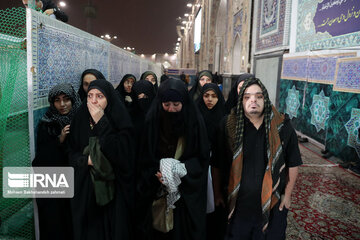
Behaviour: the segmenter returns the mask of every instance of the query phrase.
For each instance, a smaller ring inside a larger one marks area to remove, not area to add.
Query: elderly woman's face
[[[202,76],[199,80],[200,85],[201,87],[205,85],[207,83],[211,83],[211,79],[207,76]]]
[[[61,115],[65,115],[69,113],[70,112],[72,108],[72,104],[71,99],[70,97],[64,94],[60,94],[54,98],[54,105],[57,110]]]

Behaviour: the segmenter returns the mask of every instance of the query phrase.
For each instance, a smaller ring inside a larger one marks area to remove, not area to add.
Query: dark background
[[[95,7],[96,7],[96,18],[91,20],[92,29],[90,33],[99,37],[107,33],[113,36],[115,35],[119,38],[112,40],[112,43],[120,47],[131,47],[135,48],[136,54],[173,53],[177,39],[176,26],[182,24],[175,19],[180,16],[183,17],[185,12],[190,12],[190,8],[186,7],[187,0],[94,0],[90,0]],[[63,0],[68,5],[61,9],[68,15],[69,19],[68,24],[72,25],[87,32],[87,19],[85,18],[84,9],[89,2],[89,0]],[[22,0],[0,0],[0,10],[15,7],[23,7]],[[58,0],[53,0],[54,3],[58,3]]]

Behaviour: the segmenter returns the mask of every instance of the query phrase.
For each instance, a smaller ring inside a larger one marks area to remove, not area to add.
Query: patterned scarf
[[[233,214],[236,204],[237,197],[240,187],[243,164],[244,111],[242,99],[246,88],[253,84],[257,84],[261,87],[264,98],[264,120],[266,135],[266,145],[267,165],[263,180],[261,198],[263,221],[263,231],[267,228],[271,208],[279,201],[280,197],[278,186],[280,182],[280,172],[284,170],[285,166],[283,158],[279,158],[282,151],[282,146],[279,132],[282,126],[283,126],[284,116],[279,113],[271,103],[266,89],[259,79],[254,78],[246,81],[240,92],[237,107],[228,117],[227,126],[228,133],[230,134],[230,145],[234,151],[233,160],[230,172],[228,191],[229,214],[228,218],[230,219]]]
[[[63,128],[70,123],[76,111],[79,107],[81,105],[81,101],[78,94],[76,93],[74,89],[71,84],[66,83],[62,83],[64,84],[59,84],[53,87],[49,92],[48,100],[50,104],[49,108],[41,120],[49,123],[56,122],[61,128],[62,129]],[[65,115],[61,115],[54,105],[54,101],[56,96],[61,95],[59,94],[64,94],[68,96],[71,100],[72,104],[72,108],[69,113]]]

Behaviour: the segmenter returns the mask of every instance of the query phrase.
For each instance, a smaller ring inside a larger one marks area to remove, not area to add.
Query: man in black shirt
[[[218,169],[218,175],[213,176],[215,201],[215,205],[222,205],[227,201],[229,223],[226,233],[226,239],[285,239],[287,212],[291,203],[291,195],[298,173],[298,166],[302,164],[296,134],[289,121],[285,116],[279,113],[271,103],[266,89],[259,79],[253,78],[245,82],[240,92],[238,104],[224,120],[221,125],[218,137],[219,141],[214,151],[211,163],[212,167]]]
[[[62,11],[57,7],[57,5],[50,0],[35,0],[35,8],[41,10],[41,11],[49,16],[55,16],[55,18],[64,22],[67,22],[68,20],[68,16]],[[25,7],[28,7],[28,1],[30,0],[22,0]]]

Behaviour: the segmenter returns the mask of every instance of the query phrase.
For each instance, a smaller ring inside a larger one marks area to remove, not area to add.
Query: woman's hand
[[[50,15],[54,14],[54,10],[52,9],[48,9],[44,11],[45,14],[50,16]]]
[[[162,173],[158,171],[155,175],[158,179],[161,184],[165,183],[164,182],[162,177]]]
[[[104,114],[104,110],[100,107],[102,106],[96,105],[94,104],[89,101],[88,100],[87,105],[88,109],[91,116],[95,123],[95,124],[99,122],[98,121],[102,118]]]
[[[222,194],[214,194],[214,203],[216,207],[222,206],[221,207],[225,208],[225,204],[224,197],[223,198]]]
[[[88,165],[93,166],[93,165],[90,155],[88,157]]]
[[[63,143],[64,142],[67,135],[69,134],[70,130],[70,125],[66,125],[62,130],[59,138],[60,143]]]

